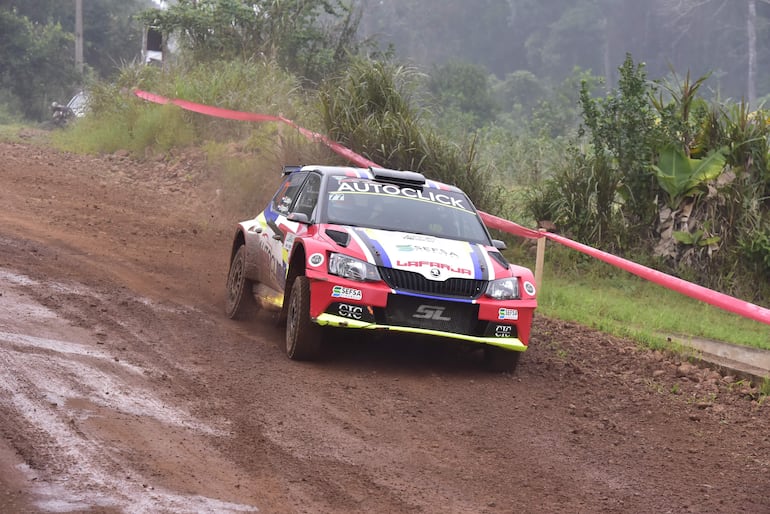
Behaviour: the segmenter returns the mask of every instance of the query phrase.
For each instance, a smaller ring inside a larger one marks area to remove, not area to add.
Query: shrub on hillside
[[[417,76],[415,70],[386,62],[357,59],[344,74],[324,82],[319,90],[320,109],[325,131],[330,137],[369,159],[385,167],[396,169],[418,171],[433,179],[453,184],[464,190],[479,208],[496,212],[499,206],[499,190],[491,185],[490,171],[479,164],[475,138],[471,138],[462,145],[451,142],[432,129],[422,117],[416,94]]]

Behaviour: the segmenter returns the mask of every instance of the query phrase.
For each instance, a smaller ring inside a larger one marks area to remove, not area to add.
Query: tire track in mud
[[[29,460],[21,471],[34,485],[31,492],[40,511],[66,512],[94,507],[131,512],[245,512],[259,510],[255,507],[204,496],[177,492],[162,485],[157,472],[141,464],[141,459],[131,458],[132,443],[143,437],[153,450],[169,453],[168,449],[182,446],[190,439],[225,436],[226,428],[212,426],[162,398],[145,376],[169,373],[144,362],[136,365],[118,357],[101,342],[94,339],[90,330],[70,325],[58,314],[35,302],[30,291],[56,291],[67,296],[68,314],[72,317],[73,295],[90,305],[99,300],[79,285],[77,292],[63,284],[40,284],[29,278],[0,270],[0,380],[0,405],[6,420],[14,420],[6,436],[13,441],[25,441],[16,449]],[[131,344],[110,331],[109,338],[117,346]],[[34,334],[68,334],[67,340]],[[216,455],[207,455],[206,461],[216,460]],[[204,447],[204,442],[185,445]],[[173,460],[173,456],[166,454],[162,460]]]

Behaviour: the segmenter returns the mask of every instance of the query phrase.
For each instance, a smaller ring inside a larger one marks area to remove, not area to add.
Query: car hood
[[[490,280],[506,274],[502,265],[490,256],[490,251],[497,251],[483,245],[426,235],[357,227],[346,227],[346,231],[351,235],[351,242],[348,249],[372,264],[417,273],[430,280],[443,281],[449,278],[458,278],[484,280]]]

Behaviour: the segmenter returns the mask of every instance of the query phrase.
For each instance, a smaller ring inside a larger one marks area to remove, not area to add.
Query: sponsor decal
[[[285,238],[284,243],[284,249],[288,252],[290,253],[294,243],[296,235],[292,233],[288,233]]]
[[[498,319],[503,320],[518,320],[518,309],[512,309],[500,308],[498,314]]]
[[[418,234],[404,234],[403,237],[404,240],[408,240],[426,242],[431,242],[435,241],[435,238],[431,236],[424,235]]]
[[[495,329],[495,337],[500,338],[512,338],[512,326],[508,325],[497,325]]]
[[[451,321],[451,317],[447,317],[443,315],[445,310],[445,307],[426,305],[421,305],[416,309],[416,313],[411,317],[421,319],[426,319],[440,321]]]
[[[391,184],[386,184],[358,181],[354,182],[341,182],[338,187],[338,192],[344,192],[386,194],[429,201],[465,210],[471,210],[465,206],[463,198],[456,198],[448,194],[434,191],[424,191],[417,189],[406,187],[401,187]]]
[[[259,248],[263,251],[269,253],[270,253],[271,250],[270,245],[270,237],[265,232],[259,240]]]
[[[531,296],[534,296],[536,292],[536,288],[535,287],[531,282],[527,281],[525,281],[523,286],[526,293]]]
[[[472,270],[466,268],[456,267],[447,264],[428,261],[405,261],[397,260],[396,265],[398,267],[423,267],[428,266],[435,269],[447,271],[458,274],[473,276]]]
[[[340,316],[357,320],[361,320],[363,313],[363,306],[344,304],[338,304],[338,312]]]
[[[283,270],[283,266],[281,261],[277,257],[273,251],[271,242],[275,242],[265,231],[259,241],[259,249],[264,252],[268,261],[268,266],[272,275],[276,277],[280,276]]]
[[[340,298],[358,300],[362,300],[362,291],[357,289],[345,287],[337,285],[333,287],[332,294],[331,296],[334,298]]]
[[[319,253],[314,253],[308,258],[308,262],[310,266],[317,267],[322,265],[324,261],[324,257],[323,254]]]
[[[460,256],[456,253],[452,251],[448,251],[444,249],[435,247],[412,245],[397,245],[396,248],[399,252],[421,252],[444,256],[444,257],[459,258]]]

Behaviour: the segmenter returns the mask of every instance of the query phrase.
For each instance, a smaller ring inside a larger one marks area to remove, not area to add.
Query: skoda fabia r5
[[[382,169],[321,166],[284,167],[284,179],[270,203],[255,218],[238,223],[232,245],[226,295],[226,314],[232,318],[243,318],[255,313],[258,306],[276,308],[285,324],[285,348],[289,359],[312,360],[320,356],[326,327],[339,327],[362,331],[386,331],[433,336],[484,349],[486,362],[495,370],[512,371],[528,344],[537,299],[532,271],[508,262],[501,253],[504,243],[492,239],[468,197],[457,187],[430,180],[415,172]]]

